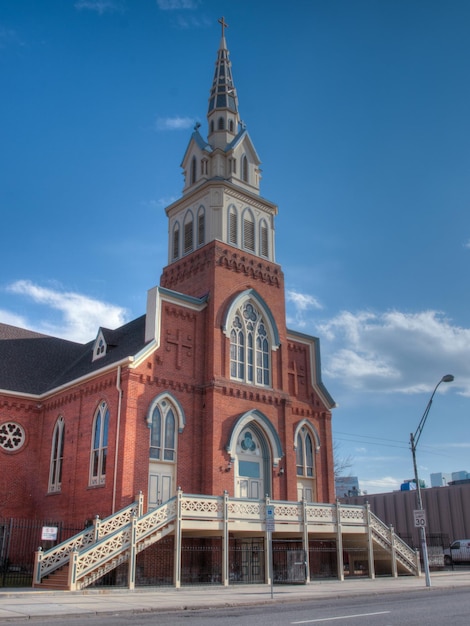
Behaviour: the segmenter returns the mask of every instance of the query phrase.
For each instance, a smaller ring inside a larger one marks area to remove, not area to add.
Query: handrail
[[[78,583],[82,579],[93,571],[101,567],[129,549],[131,542],[132,519],[126,525],[101,538],[95,543],[79,551],[74,573],[71,578],[71,584],[75,587]],[[176,497],[172,498],[158,507],[135,519],[136,525],[136,531],[135,542],[139,543],[159,532],[161,528],[176,518]]]
[[[114,514],[109,516],[102,520],[95,518],[93,526],[87,528],[52,548],[46,551],[38,550],[35,556],[35,582],[39,583],[43,577],[51,573],[69,562],[69,556],[71,552],[80,550],[94,544],[99,537],[103,537],[110,533],[115,531],[117,527],[121,526],[129,521],[133,515],[138,514],[142,502],[138,499]]]
[[[303,523],[308,527],[328,524],[335,526],[340,523],[344,527],[365,526],[370,518],[370,529],[379,543],[391,550],[395,550],[400,562],[414,570],[416,566],[416,554],[402,539],[391,533],[389,528],[372,512],[369,519],[366,506],[355,505],[291,502],[287,501],[255,500],[225,497],[228,505],[224,507],[224,496],[209,496],[180,493],[156,508],[142,514],[142,497],[124,509],[102,520],[96,520],[93,527],[85,530],[47,552],[37,552],[35,570],[36,582],[40,583],[43,577],[69,561],[73,552],[73,565],[69,572],[70,589],[76,589],[85,578],[96,572],[86,584],[93,581],[116,564],[129,558],[131,544],[138,552],[160,538],[163,527],[171,528],[169,523],[176,519],[187,520],[216,521],[225,519],[228,523],[243,520],[252,523],[263,523],[266,519],[266,508],[268,504],[274,506],[276,524],[286,527]],[[178,502],[180,502],[180,511],[178,515]]]

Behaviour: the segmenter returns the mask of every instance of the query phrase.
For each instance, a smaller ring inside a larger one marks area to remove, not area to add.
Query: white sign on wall
[[[41,540],[50,540],[54,541],[57,540],[58,528],[56,527],[42,527]]]

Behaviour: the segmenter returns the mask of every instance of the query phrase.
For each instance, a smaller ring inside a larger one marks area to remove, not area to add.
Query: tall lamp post
[[[418,510],[422,510],[422,496],[418,473],[416,457],[416,448],[429,413],[436,390],[442,382],[448,383],[454,381],[454,375],[448,374],[442,377],[435,387],[430,398],[423,415],[415,432],[410,434],[410,442],[413,461],[417,498],[416,496]],[[431,587],[431,582],[427,547],[425,526],[419,526],[420,541],[421,543],[421,549],[423,557],[423,562],[425,573],[426,586]]]

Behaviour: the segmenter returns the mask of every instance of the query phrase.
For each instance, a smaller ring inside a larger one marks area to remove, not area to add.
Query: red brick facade
[[[175,469],[171,481],[170,496],[178,486],[189,493],[240,496],[241,465],[237,459],[237,436],[252,425],[264,460],[260,498],[267,494],[274,499],[296,501],[299,496],[297,446],[299,430],[303,425],[314,444],[312,475],[308,475],[316,502],[334,502],[334,490],[331,418],[333,403],[321,381],[318,340],[287,330],[283,273],[279,265],[261,256],[223,242],[216,233],[203,245],[169,264],[163,271],[160,288],[151,291],[145,324],[146,337],[139,349],[113,361],[114,344],[108,345],[107,361],[93,360],[94,343],[84,346],[88,370],[56,387],[51,380],[45,391],[32,393],[5,388],[0,393],[0,516],[26,517],[68,521],[86,520],[106,516],[132,502],[136,493],[149,494],[150,407],[162,393],[178,412],[175,456],[171,461]],[[227,317],[237,298],[245,295],[259,304],[274,330],[269,352],[269,384],[245,384],[231,376],[231,343]],[[90,486],[90,471],[95,413],[103,402],[109,411],[106,464],[102,485]],[[64,418],[64,448],[60,488],[51,491],[49,482],[54,429],[59,417]],[[8,426],[19,425],[24,431],[24,441],[8,449]],[[257,203],[269,214],[273,206],[261,200]],[[246,194],[246,202],[253,200],[252,192]]]

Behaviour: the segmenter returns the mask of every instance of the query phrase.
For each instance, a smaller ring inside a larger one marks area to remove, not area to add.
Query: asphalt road
[[[204,610],[193,610],[169,612],[124,613],[116,614],[111,611],[105,614],[75,617],[65,617],[0,620],[0,624],[8,624],[36,626],[120,626],[131,624],[135,626],[181,626],[190,624],[194,626],[254,626],[290,626],[314,624],[333,624],[349,626],[440,626],[448,624],[454,626],[468,626],[470,622],[470,595],[467,588],[459,589],[432,589],[416,592],[406,592],[398,594],[380,594],[367,596],[325,599],[269,604],[254,606]]]

